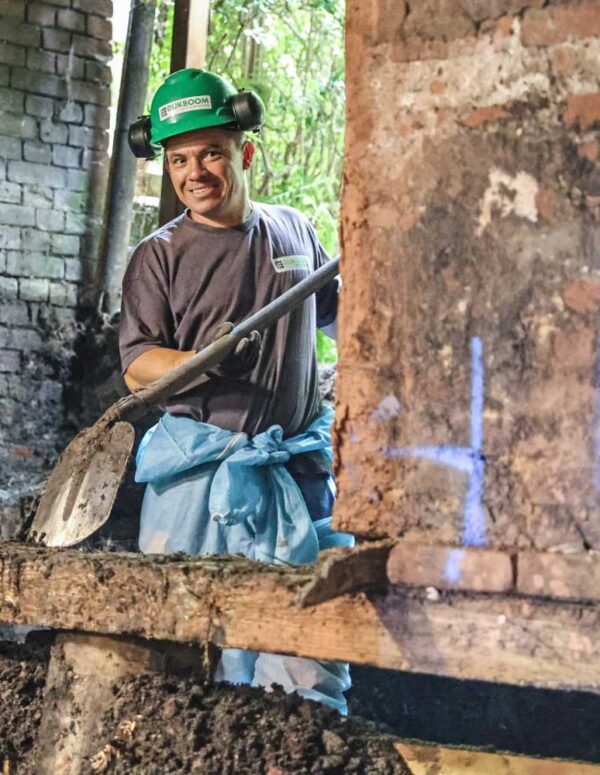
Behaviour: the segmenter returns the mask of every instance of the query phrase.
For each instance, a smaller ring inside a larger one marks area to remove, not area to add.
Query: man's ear
[[[249,169],[252,163],[253,157],[255,152],[255,148],[254,144],[250,140],[246,140],[242,146],[243,168],[245,170]]]

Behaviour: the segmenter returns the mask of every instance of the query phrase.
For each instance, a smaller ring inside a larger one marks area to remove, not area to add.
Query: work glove
[[[240,376],[252,370],[257,364],[261,348],[261,336],[258,331],[253,330],[248,337],[244,337],[219,365],[215,372],[220,372],[225,375]],[[230,322],[225,322],[220,325],[215,333],[214,341],[229,333],[234,329],[234,325]]]

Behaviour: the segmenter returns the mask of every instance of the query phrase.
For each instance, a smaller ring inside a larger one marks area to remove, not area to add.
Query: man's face
[[[237,225],[244,220],[249,206],[244,175],[244,170],[250,168],[254,147],[247,141],[240,143],[240,135],[218,127],[212,127],[183,134],[169,139],[166,144],[166,166],[177,196],[190,211],[191,218],[198,222],[221,227]]]

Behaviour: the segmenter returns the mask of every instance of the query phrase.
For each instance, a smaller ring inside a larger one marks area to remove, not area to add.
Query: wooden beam
[[[208,35],[210,11],[210,0],[189,0],[189,10],[187,30],[187,38],[185,67],[203,68],[206,66]]]
[[[542,759],[530,757],[435,746],[436,745],[420,745],[407,741],[399,741],[393,744],[414,775],[600,775],[600,766],[591,764],[553,759]]]
[[[349,553],[331,553],[323,559],[312,579],[299,595],[298,604],[302,607],[314,606],[342,595],[360,592],[386,592],[388,585],[388,560],[393,544],[389,542],[378,542]]]
[[[347,595],[304,609],[297,602],[323,565],[286,568],[259,564],[233,557],[198,559],[81,552],[5,544],[0,545],[0,621],[95,633],[133,635],[184,642],[210,642],[217,646],[287,653],[323,659],[337,659],[389,668],[455,677],[597,692],[600,688],[600,607],[593,604],[543,601],[525,597],[449,592],[432,595],[431,590],[398,588],[383,594]]]
[[[187,67],[204,68],[206,63],[208,32],[210,12],[210,0],[175,0],[170,71],[174,72]],[[183,212],[184,208],[175,193],[167,173],[163,170],[159,215],[159,221],[161,225],[173,219]]]

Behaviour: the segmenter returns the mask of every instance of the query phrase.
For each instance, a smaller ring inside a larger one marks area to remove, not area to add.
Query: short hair
[[[233,127],[226,125],[222,127],[227,130],[234,138],[235,141],[238,148],[242,148],[247,139],[245,131],[239,129],[234,126]]]

